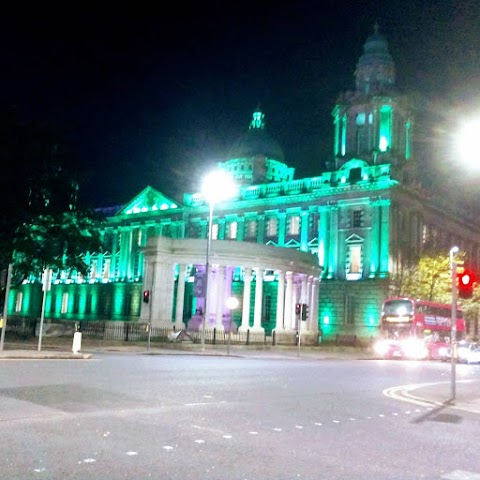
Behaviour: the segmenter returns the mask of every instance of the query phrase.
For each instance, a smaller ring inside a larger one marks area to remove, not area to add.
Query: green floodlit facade
[[[236,197],[215,206],[213,213],[212,241],[225,240],[238,243],[239,250],[251,243],[269,245],[285,250],[285,259],[289,249],[313,253],[321,270],[315,316],[325,340],[340,334],[354,334],[363,339],[375,337],[378,333],[381,302],[388,296],[391,277],[410,256],[433,246],[449,251],[453,244],[466,251],[472,265],[480,265],[480,232],[470,220],[452,211],[451,206],[437,204],[443,199],[433,199],[419,188],[418,173],[413,166],[415,155],[411,135],[415,125],[406,98],[395,91],[395,69],[385,38],[376,31],[367,39],[355,73],[356,89],[340,94],[332,113],[334,127],[333,160],[327,163],[329,169],[315,177],[295,179],[295,169],[287,165],[280,145],[267,134],[263,112],[257,108],[246,133],[233,145],[227,159],[216,165],[233,176],[239,187]],[[59,271],[46,298],[45,315],[47,319],[126,321],[142,321],[142,294],[145,289],[146,267],[144,254],[148,240],[158,236],[174,239],[205,239],[205,250],[210,210],[201,193],[185,193],[182,201],[172,200],[151,186],[147,187],[124,206],[109,214],[103,233],[104,252],[87,252],[84,259],[91,266],[88,278]],[[185,273],[176,267],[172,273],[171,324],[180,328],[187,325],[201,305],[194,288],[195,274],[205,266],[198,262],[186,265]],[[254,310],[261,314],[261,328],[270,335],[277,325],[279,276],[276,270],[264,270],[262,295],[254,295],[255,285],[250,289],[250,303],[262,302],[250,311],[249,325],[254,325]],[[32,280],[12,289],[8,302],[9,316],[40,317],[42,298],[41,286],[38,280]],[[241,265],[232,265],[230,293],[243,300],[245,272]],[[232,321],[240,327],[242,313],[240,308],[232,313]],[[183,296],[183,309],[176,300],[179,290]]]

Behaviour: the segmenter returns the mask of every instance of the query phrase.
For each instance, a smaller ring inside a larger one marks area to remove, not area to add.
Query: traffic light
[[[144,292],[143,290],[143,302],[145,303],[149,303],[150,293],[150,291],[149,290],[145,290]]]
[[[303,304],[302,313],[302,320],[305,321],[307,320],[308,316],[308,306],[307,304]]]
[[[471,270],[465,269],[458,274],[458,294],[460,298],[467,299],[472,298],[474,285],[476,282],[476,275]]]
[[[295,313],[298,317],[301,313],[301,305],[300,303],[296,303],[295,306]]]

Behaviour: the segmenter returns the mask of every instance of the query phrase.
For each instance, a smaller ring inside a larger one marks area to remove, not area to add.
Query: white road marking
[[[163,449],[168,450],[173,450],[173,447],[171,446],[163,446]]]
[[[480,480],[480,473],[471,472],[459,470],[457,470],[441,475],[440,478],[447,480]]]
[[[126,452],[126,455],[130,456],[134,456],[138,455],[138,453],[133,451],[128,451],[130,452]]]

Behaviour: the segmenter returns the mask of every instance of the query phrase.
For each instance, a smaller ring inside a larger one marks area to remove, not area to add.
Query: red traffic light
[[[149,303],[150,293],[150,291],[149,290],[145,290],[144,292],[143,290],[143,302],[145,303]]]
[[[470,270],[466,269],[464,271],[458,274],[458,289],[459,297],[465,299],[472,298],[473,294],[473,289],[476,282],[477,281],[475,273]]]

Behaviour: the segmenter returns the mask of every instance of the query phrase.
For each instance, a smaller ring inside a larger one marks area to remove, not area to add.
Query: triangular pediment
[[[126,215],[167,210],[179,208],[179,204],[152,187],[148,186],[121,209],[116,215]]]
[[[361,237],[355,234],[353,234],[346,238],[346,243],[360,243],[364,242],[364,238]]]
[[[285,243],[285,247],[298,247],[300,244],[301,243],[293,239],[290,239],[289,241]]]

